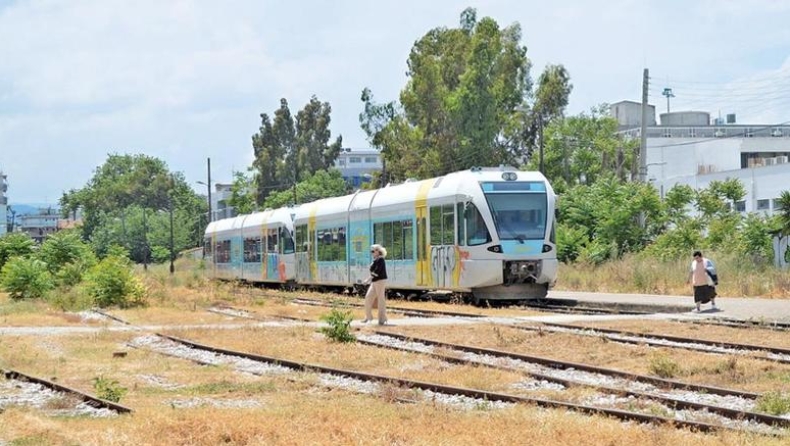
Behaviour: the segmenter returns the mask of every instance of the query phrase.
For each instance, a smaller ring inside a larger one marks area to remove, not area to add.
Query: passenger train
[[[354,290],[369,275],[370,245],[377,243],[387,248],[388,293],[417,294],[438,291],[459,293],[479,304],[483,300],[519,300],[544,297],[557,278],[555,195],[549,183],[541,173],[520,171],[512,168],[475,168],[421,181],[414,181],[373,190],[360,190],[350,195],[324,199],[292,207],[270,210],[209,223],[205,233],[205,258],[214,278],[334,290]]]

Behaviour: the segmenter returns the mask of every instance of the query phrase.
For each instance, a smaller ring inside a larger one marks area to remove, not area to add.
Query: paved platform
[[[690,313],[701,316],[735,318],[735,319],[790,322],[790,300],[776,299],[716,297],[716,303],[719,311],[712,311],[710,304],[704,304],[700,313],[692,312],[695,308],[691,295],[683,296],[636,294],[597,293],[583,292],[559,291],[551,290],[548,295],[548,299],[559,299],[576,301],[580,306],[616,306],[624,309],[672,313]]]

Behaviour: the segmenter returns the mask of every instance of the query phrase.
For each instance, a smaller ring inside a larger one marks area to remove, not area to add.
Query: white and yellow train
[[[353,290],[367,275],[371,259],[370,244],[377,243],[387,247],[388,293],[419,294],[431,291],[449,291],[467,296],[477,303],[483,300],[519,300],[544,297],[557,278],[555,194],[545,177],[541,173],[520,171],[510,168],[477,168],[448,174],[442,177],[406,183],[374,190],[361,190],[349,195],[212,222],[205,231],[205,255],[209,270],[215,278],[340,290]]]

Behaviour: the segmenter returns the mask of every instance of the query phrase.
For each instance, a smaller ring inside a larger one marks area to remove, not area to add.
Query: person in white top
[[[693,288],[693,294],[697,312],[701,311],[701,304],[711,302],[713,311],[717,310],[715,302],[716,292],[715,285],[717,285],[717,277],[714,265],[712,261],[704,257],[700,251],[694,251],[693,257],[687,282],[692,284]]]

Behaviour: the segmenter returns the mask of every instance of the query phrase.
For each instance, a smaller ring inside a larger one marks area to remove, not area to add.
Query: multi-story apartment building
[[[359,149],[343,148],[335,163],[335,167],[340,171],[342,176],[351,188],[357,189],[364,183],[369,182],[373,173],[382,170],[382,158],[380,152],[374,149]]]
[[[60,215],[58,209],[51,208],[41,208],[37,213],[33,214],[17,215],[16,217],[20,231],[25,232],[38,243],[42,243],[47,235],[51,234],[59,230],[59,225]]]

